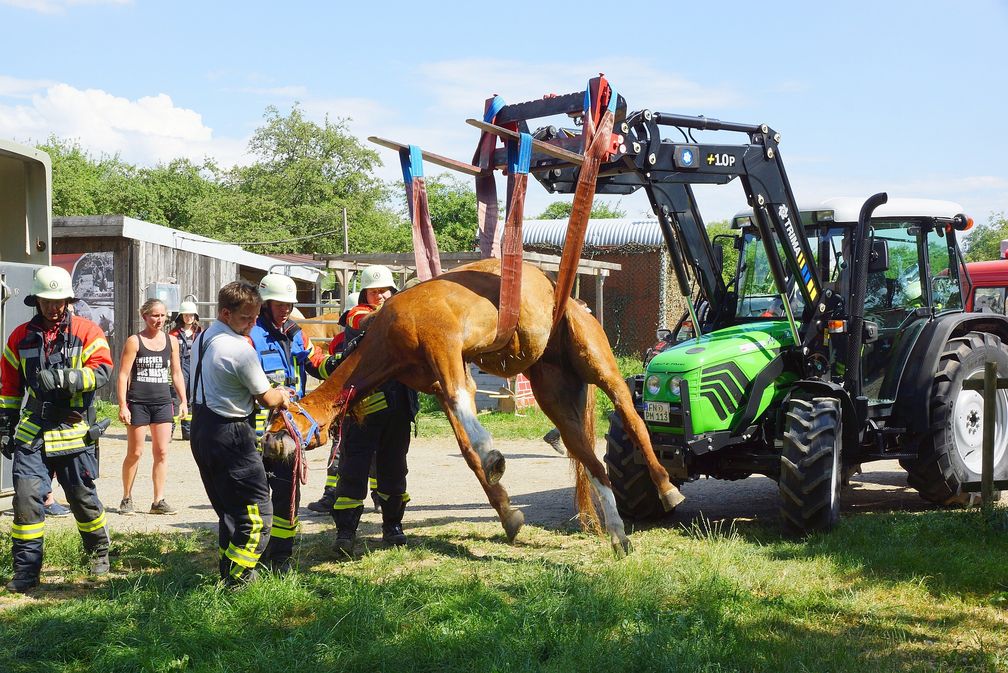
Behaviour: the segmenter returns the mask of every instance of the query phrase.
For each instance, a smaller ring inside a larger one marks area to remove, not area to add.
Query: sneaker
[[[166,515],[173,515],[177,514],[177,510],[172,507],[163,498],[157,502],[152,504],[150,511],[151,514]]]
[[[44,510],[47,517],[55,517],[59,518],[69,516],[71,513],[70,509],[54,501],[52,504],[45,506]]]
[[[562,456],[568,455],[564,446],[563,446],[559,430],[554,428],[543,436],[542,440],[552,447],[556,452]]]
[[[122,499],[119,506],[119,514],[129,516],[134,514],[134,507],[132,501],[132,499],[127,497]]]

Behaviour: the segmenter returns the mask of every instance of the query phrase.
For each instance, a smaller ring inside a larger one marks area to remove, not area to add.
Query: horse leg
[[[458,406],[454,401],[459,396],[446,394],[445,389],[439,382],[432,385],[432,391],[440,401],[455,435],[462,455],[486,494],[491,505],[497,512],[509,542],[513,542],[524,523],[524,514],[518,509],[511,506],[508,493],[499,481],[500,474],[492,484],[487,478],[483,462],[478,452],[473,448],[467,428],[456,413]],[[486,435],[486,430],[476,421],[475,402],[475,383],[465,370],[466,390],[470,402],[462,410],[471,417],[471,421]],[[503,473],[503,457],[501,457],[500,469]]]
[[[651,479],[657,490],[666,511],[672,511],[686,499],[680,491],[670,480],[667,472],[657,459],[645,424],[634,408],[632,398],[616,362],[601,325],[590,315],[581,311],[570,311],[568,319],[570,344],[566,351],[575,368],[585,381],[598,385],[612,401],[616,411],[622,419],[627,432],[644,457]]]
[[[617,555],[624,556],[630,551],[630,542],[626,535],[624,524],[617,510],[614,495],[604,466],[595,454],[594,417],[593,393],[589,385],[574,371],[541,359],[525,372],[530,382],[534,396],[541,409],[555,424],[572,460],[580,464],[577,474],[577,497],[579,509],[584,515],[586,508],[592,516],[594,509],[586,488],[587,483],[593,488],[602,506],[605,530]]]
[[[450,419],[453,415],[458,428],[453,424],[457,438],[462,433],[468,438],[468,445],[478,454],[481,466],[489,484],[497,484],[505,470],[505,460],[502,454],[492,447],[492,438],[483,426],[478,422],[475,405],[475,384],[460,354],[460,349],[453,353],[447,348],[442,348],[438,353],[428,353],[429,364],[436,380],[440,383],[443,396],[441,400],[446,413]]]

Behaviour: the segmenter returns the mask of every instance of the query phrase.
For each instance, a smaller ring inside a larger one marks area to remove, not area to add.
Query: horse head
[[[291,400],[287,410],[273,409],[267,421],[267,428],[262,439],[263,452],[266,457],[277,460],[288,461],[293,458],[297,450],[310,450],[322,445],[328,441],[328,424],[322,425],[298,402]]]
[[[320,391],[316,390],[300,401],[291,400],[287,410],[273,410],[267,422],[267,427],[262,439],[263,452],[266,457],[286,461],[292,459],[298,449],[310,450],[329,443],[329,431],[334,419],[342,415],[350,401],[351,391],[344,391],[328,409],[328,413],[311,408],[309,398]]]

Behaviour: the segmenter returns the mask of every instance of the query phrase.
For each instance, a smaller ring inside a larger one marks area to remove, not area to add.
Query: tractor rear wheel
[[[834,398],[820,397],[809,399],[794,397],[789,400],[786,408],[779,488],[782,499],[781,514],[784,527],[793,533],[800,534],[829,530],[839,520],[839,496],[841,480],[841,409],[839,401]]]
[[[624,518],[632,520],[657,519],[666,514],[656,489],[651,479],[646,465],[638,459],[639,452],[627,433],[621,419],[616,412],[610,412],[609,417],[609,429],[606,435],[606,449],[605,460],[618,512]]]
[[[980,481],[981,473],[984,401],[981,392],[962,389],[966,379],[983,379],[985,361],[996,361],[999,377],[1008,374],[1008,356],[1000,339],[990,333],[970,332],[962,337],[950,339],[941,355],[933,382],[930,405],[930,433],[919,446],[917,459],[900,461],[908,471],[908,482],[926,500],[939,504],[955,504],[965,502],[967,496],[960,487],[964,481]],[[995,417],[994,452],[994,475],[1002,474],[1008,467],[1008,390],[997,390]]]

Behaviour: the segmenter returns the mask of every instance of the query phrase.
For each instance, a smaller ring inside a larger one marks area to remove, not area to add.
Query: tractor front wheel
[[[605,460],[618,512],[624,518],[632,520],[644,520],[660,518],[666,514],[658,493],[651,479],[646,465],[638,458],[639,452],[628,435],[621,419],[616,412],[610,412],[609,417],[609,430],[606,435],[606,447]]]
[[[834,398],[822,397],[810,399],[795,397],[788,401],[786,409],[779,489],[782,498],[781,513],[783,526],[791,532],[802,535],[831,529],[839,519],[839,496],[841,480],[841,409],[839,401]]]

